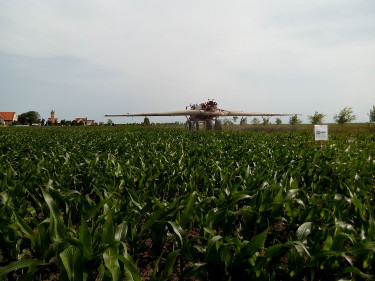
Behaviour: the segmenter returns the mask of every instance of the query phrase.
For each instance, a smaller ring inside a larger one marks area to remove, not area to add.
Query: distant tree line
[[[46,121],[43,117],[41,120],[40,114],[36,111],[29,111],[18,115],[18,121],[13,122],[13,125],[31,125],[52,126],[83,126],[84,123],[81,119],[78,123],[76,119],[72,121],[63,119],[59,122],[53,123],[49,120]],[[109,119],[108,123],[105,125],[113,125],[113,122]],[[98,125],[95,121],[94,125]]]
[[[337,114],[335,114],[333,118],[336,123],[341,125],[351,123],[356,119],[356,115],[354,115],[352,107],[345,107]],[[314,125],[318,124],[322,124],[324,121],[325,114],[316,111],[313,115],[308,115],[309,122]],[[289,118],[289,124],[294,125],[301,124],[302,122],[297,115],[294,115]],[[375,123],[375,104],[368,114],[370,123]],[[262,121],[262,125],[266,125],[271,124],[269,117],[262,117]],[[261,124],[261,122],[256,116],[251,120],[251,124],[258,125],[256,124]],[[283,121],[279,118],[276,118],[275,125],[281,125]],[[240,125],[247,124],[241,122]]]

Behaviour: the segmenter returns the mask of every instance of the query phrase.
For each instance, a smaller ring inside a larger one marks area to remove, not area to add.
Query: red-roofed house
[[[0,112],[0,126],[8,126],[12,124],[13,122],[18,120],[18,118],[15,112]]]
[[[77,118],[75,119],[77,123],[80,123],[82,121],[85,127],[86,126],[93,125],[95,121],[96,120],[88,120],[86,116],[85,118]]]

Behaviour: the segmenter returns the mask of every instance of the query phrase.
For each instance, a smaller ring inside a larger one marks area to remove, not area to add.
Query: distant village
[[[109,119],[106,125],[103,121],[98,123],[93,120],[89,119],[86,117],[78,117],[71,121],[69,120],[62,120],[59,122],[58,118],[55,117],[55,112],[56,111],[52,110],[48,119],[41,118],[38,112],[34,111],[30,111],[25,113],[23,113],[17,116],[16,112],[0,112],[0,127],[13,126],[86,126],[109,125],[114,125],[112,121]]]

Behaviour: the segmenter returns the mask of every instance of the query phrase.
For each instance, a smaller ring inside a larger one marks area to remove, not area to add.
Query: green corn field
[[[195,132],[164,128],[117,127],[42,127],[4,128],[0,130],[0,280],[243,280],[375,280],[375,134],[365,134],[354,137],[332,136],[321,148],[310,132],[283,132],[275,133],[219,131],[203,131]]]

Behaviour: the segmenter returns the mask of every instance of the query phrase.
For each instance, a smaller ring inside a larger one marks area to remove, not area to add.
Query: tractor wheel
[[[198,131],[199,129],[199,122],[197,121],[196,120],[193,124],[193,130]]]
[[[217,130],[222,130],[222,126],[220,121],[219,120],[215,120],[214,129]]]
[[[211,120],[207,120],[206,123],[206,130],[212,130],[213,126],[212,125],[212,121]]]
[[[186,120],[185,129],[188,130],[192,130],[192,123],[189,119],[187,122]]]

